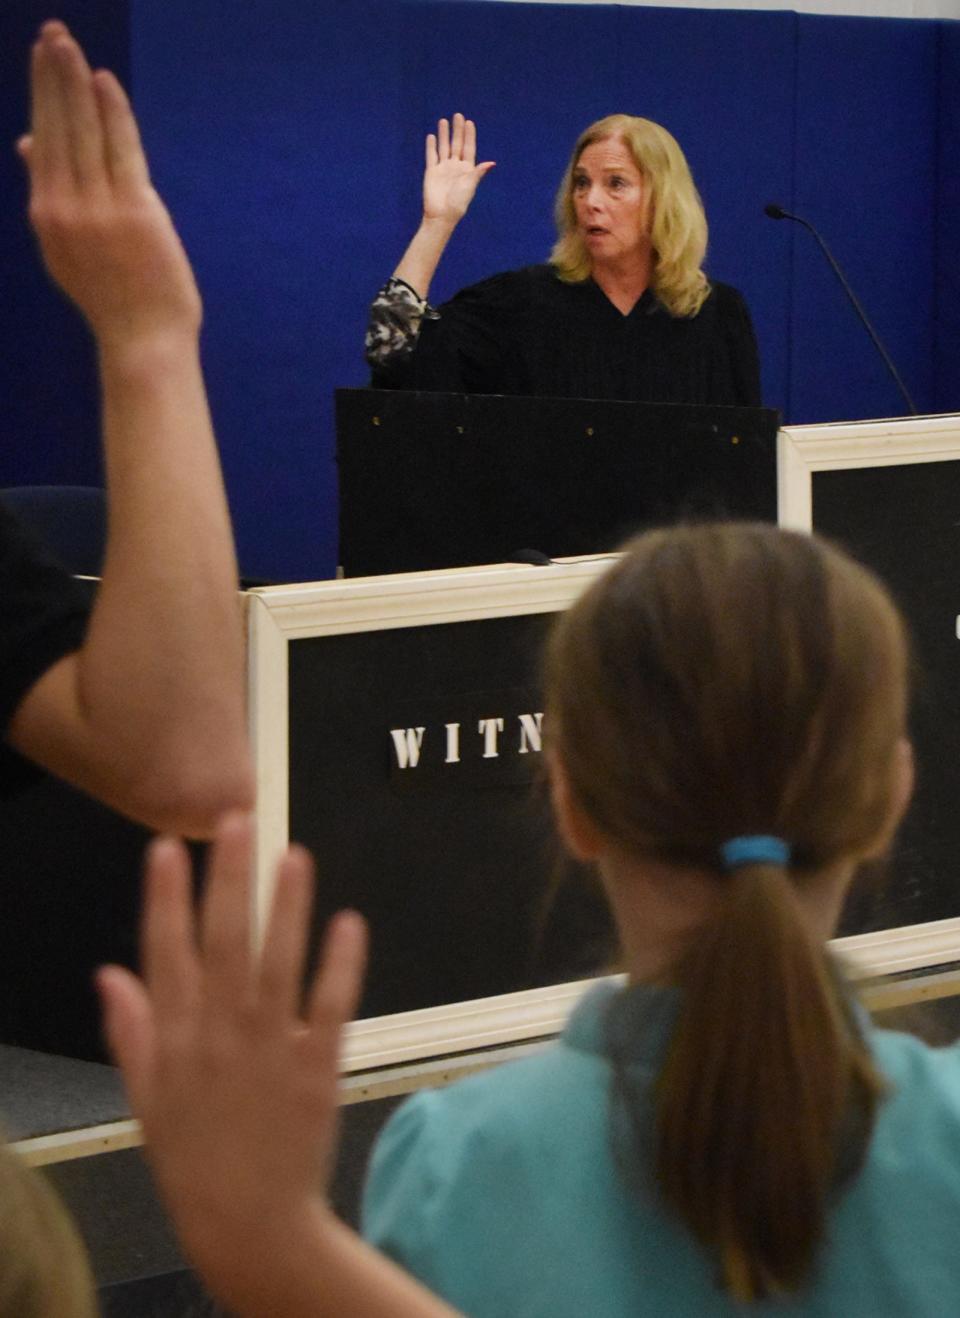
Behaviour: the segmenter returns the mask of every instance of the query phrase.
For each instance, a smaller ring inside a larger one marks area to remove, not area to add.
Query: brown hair
[[[898,798],[897,743],[905,734],[907,649],[902,621],[883,587],[868,571],[812,537],[761,525],[727,524],[649,532],[561,618],[549,648],[545,726],[578,807],[622,851],[713,872],[727,895],[675,973],[682,990],[678,1021],[656,1089],[655,1171],[661,1197],[716,1260],[724,1288],[741,1302],[798,1291],[809,1279],[831,1198],[842,1178],[862,1162],[882,1090],[838,976],[802,916],[796,893],[831,868],[862,859],[885,837]],[[790,867],[754,863],[723,873],[717,853],[724,840],[748,834],[774,834],[791,843]]]
[[[42,1175],[26,1166],[12,1151],[0,1142],[0,1318],[94,1318],[98,1311],[87,1255],[70,1217]]]
[[[651,238],[655,256],[652,280],[653,292],[674,317],[695,317],[709,292],[709,284],[701,268],[706,253],[707,224],[702,204],[684,154],[673,136],[661,126],[648,119],[617,113],[591,124],[578,138],[558,191],[554,212],[559,236],[549,259],[564,282],[584,282],[591,273],[590,257],[577,227],[573,195],[573,178],[581,155],[589,145],[615,137],[626,145],[651,194],[653,208]]]

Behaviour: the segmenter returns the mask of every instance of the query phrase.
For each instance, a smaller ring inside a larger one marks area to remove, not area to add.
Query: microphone
[[[907,404],[910,415],[918,415],[918,410],[894,365],[843,273],[817,229],[808,221],[802,217],[787,211],[776,203],[770,202],[764,208],[764,214],[774,220],[790,220],[798,223],[808,230],[816,240],[849,299],[858,317],[866,329],[881,358]]]
[[[554,564],[552,558],[541,551],[533,548],[520,548],[510,553],[504,561],[511,563],[518,563],[543,566]]]

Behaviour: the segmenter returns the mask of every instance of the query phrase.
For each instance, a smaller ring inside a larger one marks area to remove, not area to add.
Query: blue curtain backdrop
[[[960,410],[960,169],[960,98],[956,95],[960,82],[960,23],[939,24],[938,111],[938,143],[937,174],[933,210],[935,223],[933,257],[935,276],[934,366],[935,370],[933,402],[934,409],[945,411]]]
[[[0,8],[0,191],[0,484],[97,484],[101,482],[95,369],[92,346],[82,321],[49,282],[37,258],[26,218],[27,193],[23,168],[12,147],[28,126],[28,65],[30,44],[42,20],[51,16],[50,0],[17,0]],[[129,85],[130,30],[128,6],[115,0],[58,0],[55,12],[75,30],[97,64],[112,68]]]
[[[953,91],[960,73],[960,25],[944,22],[827,18],[768,12],[418,0],[298,1],[90,0],[59,6],[101,60],[129,77],[157,183],[181,228],[205,297],[204,358],[245,570],[276,578],[313,579],[331,575],[337,558],[332,390],[366,382],[361,347],[367,305],[418,221],[422,137],[440,115],[461,108],[478,120],[482,156],[498,160],[450,249],[433,290],[436,300],[486,273],[544,259],[552,240],[552,198],[571,143],[585,123],[619,108],[660,120],[676,134],[691,160],[712,224],[708,271],[744,289],[761,341],[765,400],[795,422],[900,414],[899,398],[808,233],[765,219],[762,206],[772,199],[821,226],[923,411],[960,410],[960,188],[956,176],[960,120]],[[0,180],[14,204],[3,211],[0,386],[5,424],[0,483],[95,480],[98,469],[92,355],[75,317],[46,287],[27,240],[16,161],[3,159]],[[48,8],[22,0],[16,17],[0,15],[6,68],[23,68],[29,31]],[[21,75],[0,87],[0,121],[11,141],[24,122],[26,85]]]

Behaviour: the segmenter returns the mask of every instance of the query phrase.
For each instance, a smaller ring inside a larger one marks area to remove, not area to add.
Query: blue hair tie
[[[724,869],[732,870],[744,864],[763,863],[785,866],[790,862],[791,846],[783,839],[770,835],[745,835],[730,839],[719,846],[719,853]]]

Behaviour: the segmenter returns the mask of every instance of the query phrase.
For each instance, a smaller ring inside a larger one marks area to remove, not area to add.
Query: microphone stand
[[[769,203],[764,209],[767,216],[775,220],[788,219],[794,221],[806,228],[814,237],[848,297],[905,401],[910,414],[915,416],[919,414],[916,406],[904,383],[842,271],[816,228],[804,218],[789,212],[774,203]]]

